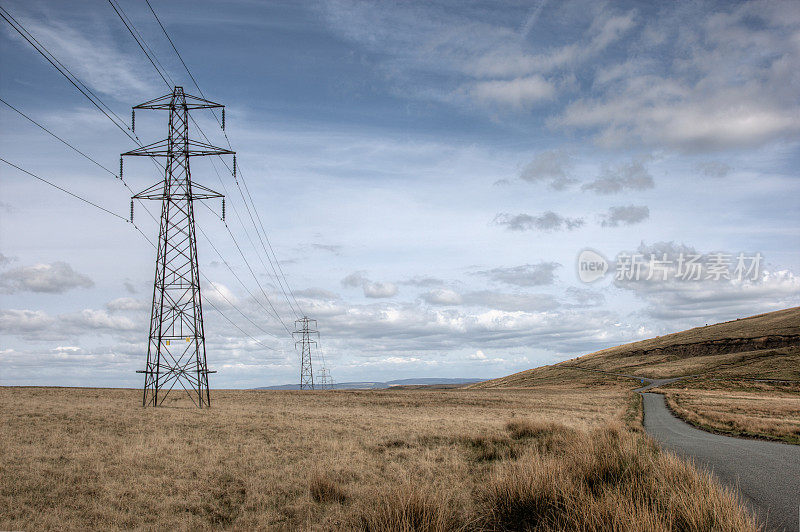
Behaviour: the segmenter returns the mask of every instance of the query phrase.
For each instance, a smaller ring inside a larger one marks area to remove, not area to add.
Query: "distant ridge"
[[[360,381],[335,383],[333,389],[385,389],[400,386],[416,386],[439,385],[457,385],[470,384],[482,381],[486,379],[470,378],[409,378],[382,382],[380,381]],[[268,386],[253,388],[257,390],[299,390],[299,384],[286,384],[282,385]]]

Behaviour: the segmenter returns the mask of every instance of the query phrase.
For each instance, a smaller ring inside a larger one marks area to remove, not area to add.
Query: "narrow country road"
[[[709,469],[725,484],[736,487],[745,502],[753,509],[769,530],[799,531],[800,525],[800,446],[765,441],[735,438],[714,434],[697,429],[673,416],[666,406],[664,396],[656,393],[643,393],[644,423],[646,431],[664,447],[684,457],[694,459],[697,465]],[[642,391],[665,383],[651,381],[649,385],[638,390]]]

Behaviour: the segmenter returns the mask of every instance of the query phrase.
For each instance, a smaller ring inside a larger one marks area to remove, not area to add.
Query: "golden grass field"
[[[676,382],[658,390],[666,395],[668,405],[673,412],[686,421],[700,428],[729,435],[764,438],[800,445],[800,383],[782,383],[760,382],[748,380],[694,378]]]
[[[0,529],[113,529],[436,530],[501,530],[626,529],[651,530],[755,530],[755,523],[730,492],[683,461],[662,452],[637,429],[639,399],[628,382],[595,383],[588,377],[570,383],[523,390],[249,391],[214,391],[212,408],[201,411],[179,401],[160,408],[141,408],[139,391],[114,389],[36,388],[0,388]]]

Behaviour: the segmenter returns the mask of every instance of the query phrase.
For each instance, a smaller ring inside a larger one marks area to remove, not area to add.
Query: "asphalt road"
[[[667,408],[663,395],[654,393],[642,393],[644,406],[644,424],[646,431],[664,447],[684,457],[693,458],[696,464],[710,470],[724,483],[737,488],[744,501],[753,509],[769,530],[781,530],[796,531],[800,530],[800,446],[765,441],[735,438],[709,433],[695,428],[673,416]],[[652,386],[663,384],[651,382]]]

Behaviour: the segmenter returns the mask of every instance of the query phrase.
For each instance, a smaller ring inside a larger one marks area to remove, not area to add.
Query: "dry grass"
[[[662,390],[666,396],[668,405],[673,412],[686,421],[700,428],[724,434],[771,439],[800,445],[800,384],[776,384],[737,380],[692,379],[687,381],[680,381]]]
[[[309,478],[309,489],[312,499],[317,502],[329,502],[344,503],[349,498],[342,487],[342,478],[336,479],[331,477],[331,475],[324,472],[317,471]]]
[[[121,528],[331,530],[484,530],[509,528],[507,513],[514,503],[497,497],[517,477],[522,495],[532,481],[522,469],[538,462],[555,471],[570,470],[570,483],[582,479],[591,490],[569,492],[555,504],[586,504],[583,529],[611,527],[610,504],[618,504],[628,516],[652,520],[653,529],[683,528],[681,518],[699,530],[711,523],[718,529],[752,530],[746,514],[724,490],[684,463],[659,452],[642,435],[605,427],[632,416],[632,396],[624,386],[603,388],[520,390],[387,391],[318,392],[222,391],[214,394],[214,408],[203,411],[176,406],[148,410],[137,406],[138,392],[127,390],[0,388],[0,529],[117,529]],[[643,477],[665,468],[674,477],[670,483],[640,486]],[[613,473],[597,476],[600,456],[622,457]],[[543,529],[562,526],[529,515],[525,519]],[[626,477],[628,464],[639,464],[635,475]],[[657,510],[667,512],[668,520],[650,516]],[[638,463],[631,454],[643,453]]]
[[[710,474],[700,472],[674,455],[661,452],[649,439],[611,424],[587,432],[552,423],[533,422],[526,423],[514,422],[506,425],[512,439],[531,439],[526,451],[517,458],[498,462],[485,482],[473,489],[472,503],[465,512],[455,497],[453,487],[408,485],[389,488],[379,494],[377,499],[359,508],[354,524],[362,530],[417,530],[434,531],[467,530],[499,531],[504,530],[537,530],[544,531],[577,530],[591,531],[622,530],[656,531],[673,530],[703,531],[707,530],[750,531],[758,529],[755,520],[742,510],[734,493],[719,486]]]
[[[531,451],[515,461],[503,464],[494,471],[485,489],[481,491],[483,528],[494,530],[754,530],[754,521],[739,509],[735,495],[731,491],[720,489],[709,474],[697,472],[694,468],[670,454],[660,452],[651,441],[612,425],[577,434],[563,427],[551,427],[548,432],[537,434],[561,434],[560,439],[566,443],[549,452]]]

